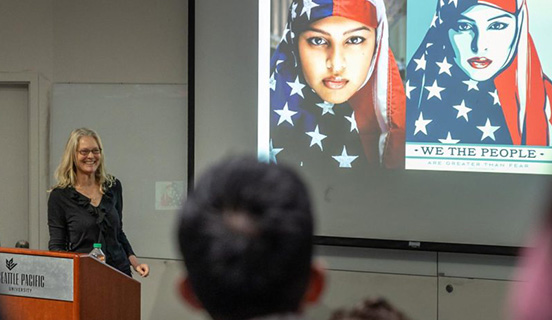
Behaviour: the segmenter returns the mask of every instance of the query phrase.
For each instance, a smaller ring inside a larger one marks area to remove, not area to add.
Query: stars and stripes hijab
[[[551,82],[543,73],[540,62],[528,29],[528,12],[525,0],[439,0],[434,18],[426,35],[407,67],[407,81],[405,86],[407,99],[407,141],[453,143],[523,145],[550,145],[550,100]],[[514,15],[516,19],[516,32],[505,66],[487,81],[474,81],[454,61],[454,54],[448,33],[457,23],[458,16],[474,5],[483,5],[502,10]]]
[[[388,28],[384,0],[294,0],[289,8],[288,21],[281,41],[271,59],[270,97],[271,119],[270,159],[276,162],[280,159],[303,166],[315,166],[324,163],[328,166],[338,168],[355,168],[364,165],[395,168],[404,166],[404,137],[405,105],[404,90],[397,66],[388,44]],[[339,16],[354,20],[376,29],[376,46],[367,78],[364,84],[347,102],[335,105],[322,100],[307,83],[302,72],[297,43],[300,34],[308,28],[311,23],[330,16]]]

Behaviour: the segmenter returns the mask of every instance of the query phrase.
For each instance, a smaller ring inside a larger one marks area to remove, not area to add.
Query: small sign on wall
[[[184,192],[184,181],[157,181],[155,187],[155,210],[176,210],[180,208],[182,204],[183,200]]]

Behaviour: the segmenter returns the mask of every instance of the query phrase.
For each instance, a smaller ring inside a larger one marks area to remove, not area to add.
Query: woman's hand
[[[147,277],[149,274],[149,266],[146,264],[142,264],[140,263],[135,255],[131,255],[130,257],[129,255],[129,260],[134,270],[143,277]]]
[[[142,277],[147,277],[149,274],[149,266],[146,264],[140,264],[136,266],[134,266],[134,270],[139,273]]]

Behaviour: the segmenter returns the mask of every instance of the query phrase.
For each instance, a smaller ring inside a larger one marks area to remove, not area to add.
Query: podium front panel
[[[36,298],[42,298],[65,301],[73,301],[74,283],[73,278],[74,260],[71,258],[63,258],[35,255],[27,255],[21,254],[0,252],[0,294]]]

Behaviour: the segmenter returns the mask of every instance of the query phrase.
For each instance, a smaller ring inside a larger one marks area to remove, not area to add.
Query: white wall
[[[0,56],[0,66],[2,72],[13,72],[32,71],[42,73],[47,79],[52,79],[53,75],[54,46],[53,43],[53,0],[38,1],[26,0],[2,0],[0,3],[0,34],[2,53]]]
[[[167,83],[183,84],[187,83],[187,0],[122,0],[118,1],[100,0],[94,1],[54,0],[50,8],[53,16],[53,42],[54,52],[53,65],[55,82],[96,82],[119,83]]]
[[[53,82],[112,83],[187,83],[187,0],[126,0],[122,1],[46,0],[0,0],[0,72],[33,71],[40,73]],[[415,319],[453,319],[446,314],[451,310],[465,310],[473,299],[492,299],[495,305],[502,304],[502,296],[489,297],[490,293],[505,292],[504,280],[511,279],[514,259],[510,258],[331,247],[320,247],[320,255],[326,259],[331,270],[329,284],[323,303],[310,311],[314,318],[325,319],[332,309],[342,304],[353,304],[367,295],[384,295]],[[256,37],[256,30],[248,27],[232,29],[227,27],[231,22],[248,26],[256,24],[256,0],[245,0],[238,7],[233,1],[199,0],[196,4],[197,39],[201,39],[203,44],[196,47],[196,69],[206,71],[196,75],[196,166],[201,170],[218,156],[239,151],[254,151],[255,137],[247,133],[255,130],[256,115],[247,118],[243,127],[228,127],[223,120],[237,115],[232,111],[238,108],[249,108],[256,103],[256,79],[242,76],[241,61],[256,61],[256,54],[243,49],[241,45]],[[143,258],[153,267],[150,278],[142,279],[142,319],[203,319],[204,315],[195,313],[181,305],[175,294],[174,283],[181,271],[181,261]],[[445,296],[442,286],[452,278],[456,287],[469,288],[456,296]],[[500,319],[497,306],[484,315],[486,319]],[[478,286],[468,286],[483,281],[495,289],[479,290]],[[233,82],[215,76],[220,71],[233,77]],[[40,249],[46,249],[47,234],[42,233]],[[219,139],[217,144],[205,143],[214,135]],[[236,137],[241,137],[239,144],[234,142]],[[43,218],[45,208],[41,208]]]

